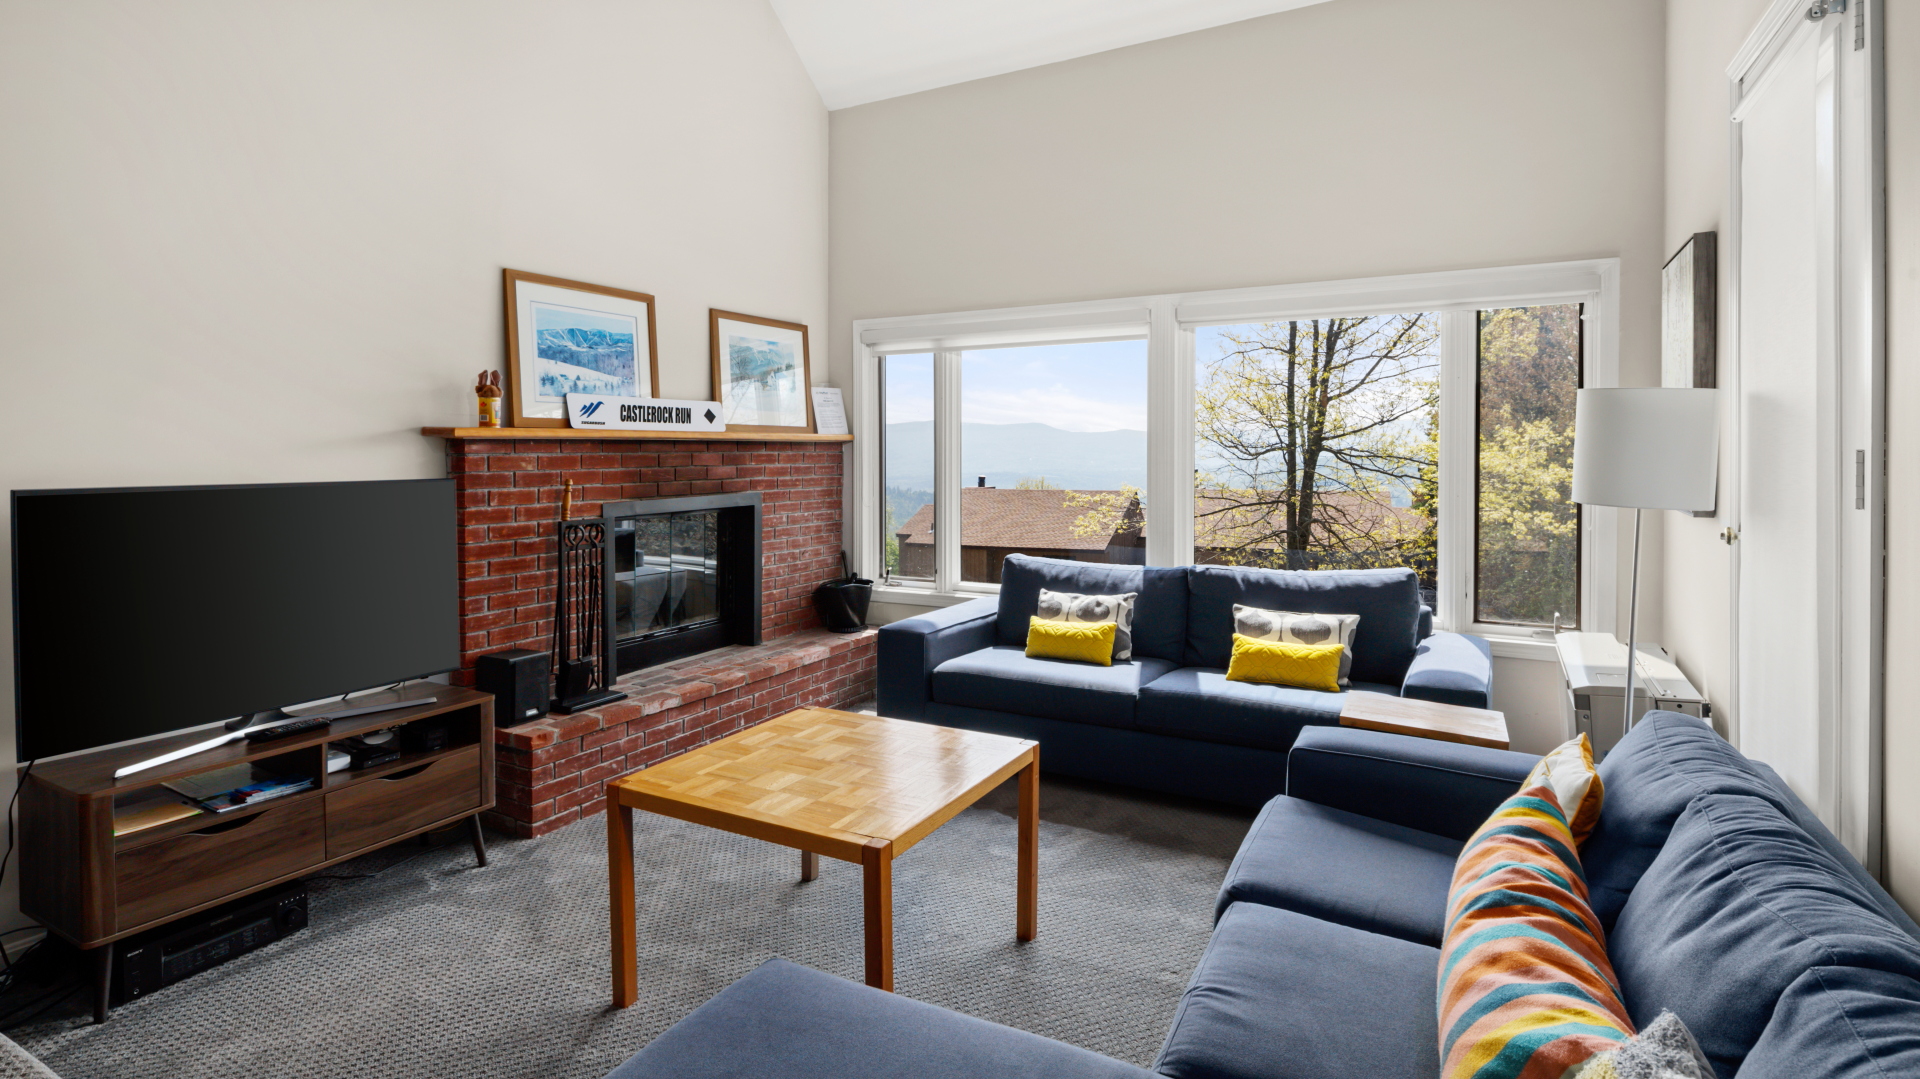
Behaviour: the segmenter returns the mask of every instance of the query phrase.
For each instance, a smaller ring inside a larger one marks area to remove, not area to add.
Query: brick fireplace
[[[448,465],[459,492],[462,666],[454,681],[470,685],[475,657],[505,648],[549,649],[555,596],[556,528],[563,481],[574,481],[574,516],[598,516],[604,503],[752,491],[762,494],[761,644],[726,648],[631,673],[616,686],[628,699],[567,716],[558,715],[496,732],[497,805],[488,823],[511,834],[540,835],[602,809],[605,781],[797,707],[845,705],[872,696],[874,633],[834,634],[820,629],[810,595],[819,584],[840,575],[843,455],[841,443],[740,440],[709,441],[467,437],[464,430],[447,434]]]

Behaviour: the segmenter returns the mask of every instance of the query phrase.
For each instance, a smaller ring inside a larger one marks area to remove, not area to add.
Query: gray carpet
[[[311,1079],[378,1076],[596,1079],[732,981],[775,955],[858,981],[862,977],[860,869],[824,858],[818,882],[798,884],[798,852],[643,813],[636,813],[641,1002],[625,1012],[609,1008],[604,819],[598,815],[531,842],[493,838],[491,867],[477,870],[464,843],[384,851],[331,871],[366,878],[315,880],[309,930],[125,1007],[100,1028],[71,1013],[11,1033],[66,1079]],[[896,986],[902,994],[1148,1065],[1209,934],[1214,893],[1250,819],[1230,811],[1093,786],[1050,781],[1042,785],[1040,938],[1024,946],[1014,942],[1014,793],[1010,784],[948,823],[895,863]]]

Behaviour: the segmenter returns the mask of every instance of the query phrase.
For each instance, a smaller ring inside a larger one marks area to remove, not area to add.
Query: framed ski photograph
[[[514,270],[503,273],[509,362],[509,425],[515,427],[567,427],[565,395],[569,392],[634,397],[654,397],[659,378],[653,295]]]

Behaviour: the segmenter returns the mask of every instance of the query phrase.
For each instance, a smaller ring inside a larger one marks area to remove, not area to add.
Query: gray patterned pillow
[[[1130,632],[1137,593],[1114,595],[1087,595],[1052,592],[1044,589],[1039,592],[1037,615],[1041,620],[1074,623],[1099,623],[1112,622],[1116,624],[1113,655],[1114,661],[1126,661],[1131,659],[1131,637]]]
[[[1265,610],[1236,604],[1233,608],[1235,632],[1254,639],[1308,645],[1340,644],[1344,646],[1340,659],[1339,685],[1349,687],[1353,642],[1360,616],[1356,614],[1317,614]]]

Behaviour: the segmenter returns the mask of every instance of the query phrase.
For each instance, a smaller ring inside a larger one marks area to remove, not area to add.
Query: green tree
[[[1581,372],[1580,306],[1572,304],[1482,311],[1479,318],[1479,415],[1476,581],[1476,618],[1485,621],[1548,625],[1557,613],[1569,625],[1577,619],[1579,507],[1571,501],[1574,399]]]
[[[1433,515],[1393,511],[1393,493],[1416,485],[1433,458],[1430,418],[1437,405],[1439,318],[1425,313],[1290,321],[1237,328],[1222,335],[1225,343],[1204,369],[1196,397],[1196,435],[1206,468],[1196,473],[1197,538],[1215,560],[1244,564],[1277,564],[1297,568],[1320,565],[1405,565],[1432,549]]]

